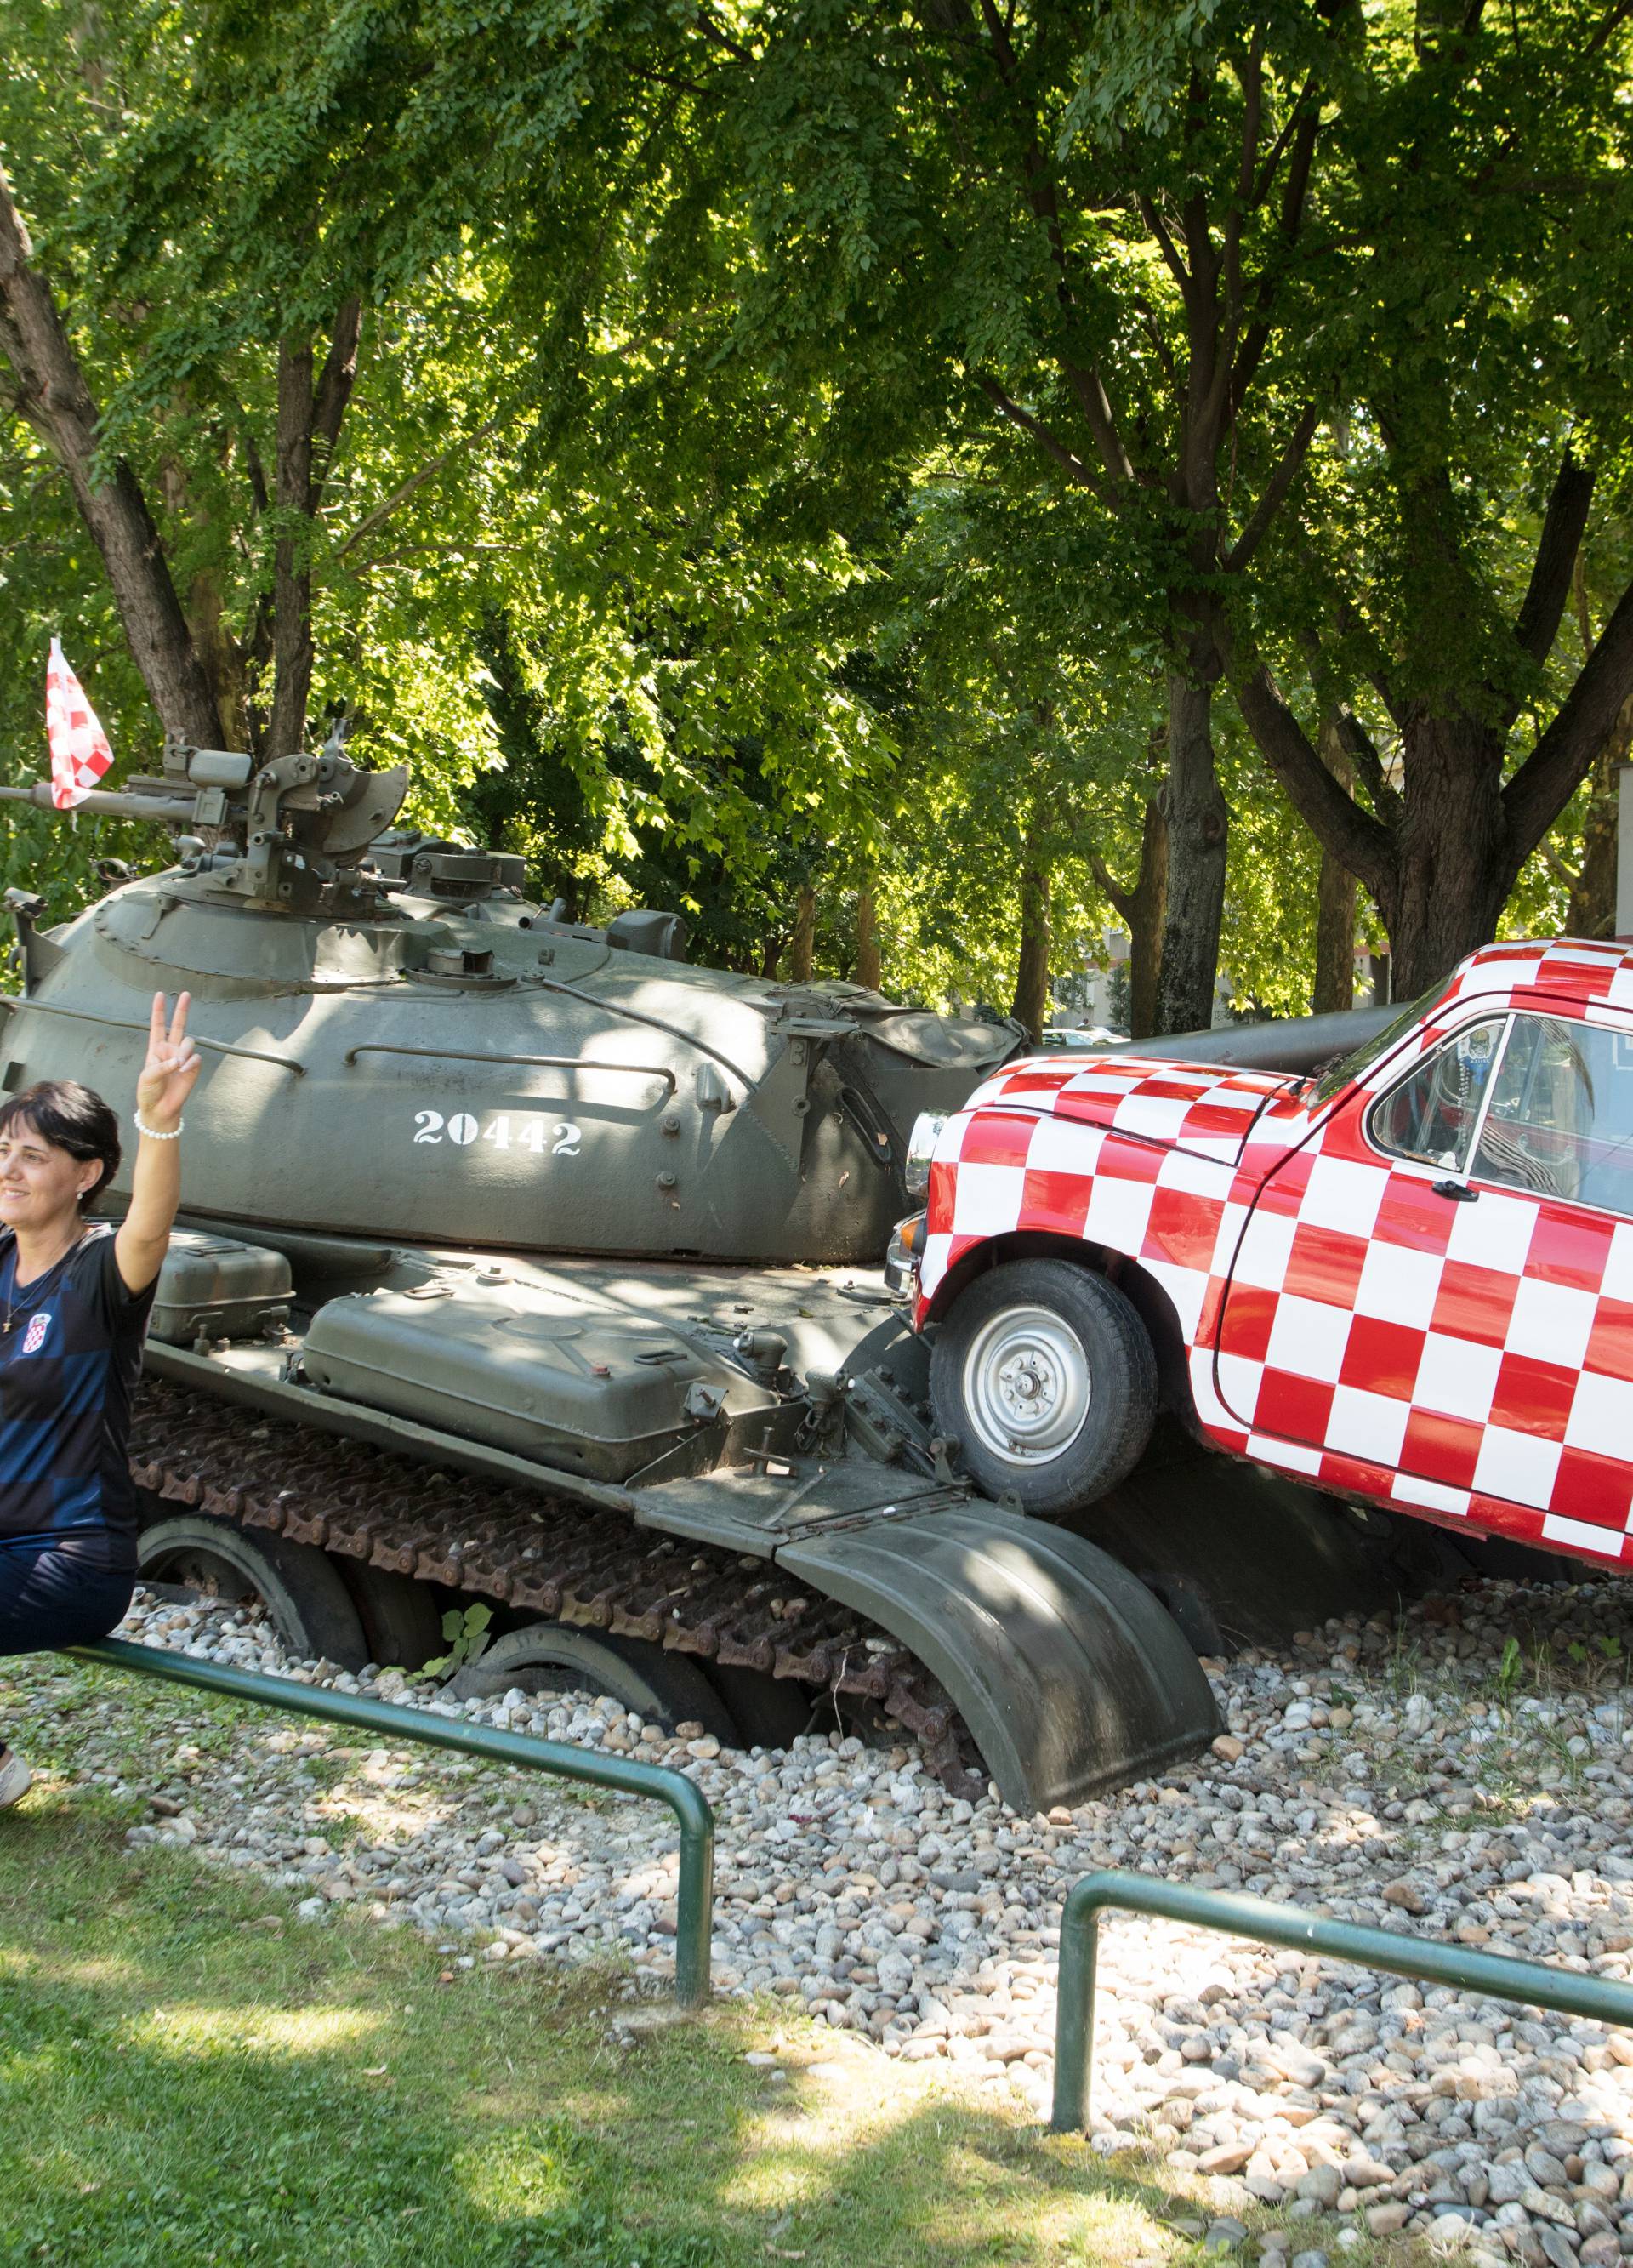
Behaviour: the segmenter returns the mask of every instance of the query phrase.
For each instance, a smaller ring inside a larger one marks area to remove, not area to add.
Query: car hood
[[[1296,1076],[1119,1053],[1066,1063],[1056,1055],[1030,1057],[1010,1064],[975,1091],[965,1108],[1010,1108],[1041,1114],[1142,1138],[1233,1166],[1239,1162],[1249,1139],[1278,1150],[1291,1147],[1305,1135],[1312,1123],[1302,1101],[1309,1083]]]

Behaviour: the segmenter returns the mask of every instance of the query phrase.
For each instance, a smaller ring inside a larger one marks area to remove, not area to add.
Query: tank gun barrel
[[[72,808],[114,817],[144,820],[172,826],[186,826],[195,821],[197,798],[181,799],[138,792],[93,790],[85,793]],[[54,801],[51,782],[40,780],[26,787],[0,787],[0,799],[26,802],[47,812],[60,813]]]
[[[251,775],[251,759],[242,753],[196,748],[173,738],[166,743],[163,777],[135,776],[122,791],[91,790],[70,808],[107,816],[150,821],[173,828],[220,828],[228,818],[228,795],[243,790]],[[25,787],[0,787],[0,799],[23,801],[45,811],[59,814],[50,780],[37,780]]]

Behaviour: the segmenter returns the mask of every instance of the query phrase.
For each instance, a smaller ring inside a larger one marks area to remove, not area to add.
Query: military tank
[[[924,1349],[880,1260],[908,1200],[903,1172],[915,1116],[951,1108],[1022,1042],[1019,1028],[911,1012],[851,984],[780,984],[688,965],[678,917],[644,910],[590,928],[529,900],[522,861],[397,830],[407,774],[360,770],[338,740],[253,770],[246,756],[167,743],[162,775],[89,798],[88,807],[166,822],[178,836],[176,864],[117,886],[70,924],[42,931],[37,902],[12,892],[25,989],[5,1000],[0,1088],[71,1075],[117,1099],[132,1091],[153,990],[188,990],[206,1076],[188,1108],[184,1211],[157,1295],[132,1444],[146,1579],[261,1598],[291,1646],[347,1667],[427,1660],[450,1604],[489,1603],[495,1641],[462,1675],[468,1690],[587,1683],[657,1718],[755,1741],[867,1717],[919,1737],[945,1777],[990,1776],[1011,1805],[1033,1812],[1151,1771],[1219,1730],[1185,1579],[1141,1563],[1145,1513],[1125,1520],[1115,1549],[981,1497],[931,1424]]]

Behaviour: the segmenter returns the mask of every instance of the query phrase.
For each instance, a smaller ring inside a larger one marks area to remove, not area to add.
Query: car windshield
[[[1445,987],[1439,983],[1412,1001],[1375,1036],[1326,1070],[1316,1083],[1313,1101],[1317,1105],[1323,1105],[1337,1094],[1345,1085],[1358,1079],[1372,1064],[1380,1059],[1437,1001]]]

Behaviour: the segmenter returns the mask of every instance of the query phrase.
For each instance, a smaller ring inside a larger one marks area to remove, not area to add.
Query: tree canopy
[[[343,702],[365,756],[411,763],[421,822],[520,849],[580,914],[659,896],[685,910],[706,954],[772,974],[829,973],[1046,1020],[1050,987],[1128,927],[1138,1029],[1207,1021],[1221,948],[1239,1005],[1288,1013],[1309,1004],[1321,935],[1327,1004],[1346,994],[1356,917],[1416,985],[1506,921],[1602,915],[1608,799],[1633,724],[1633,552],[1627,542],[1629,18],[1617,1],[1198,0],[1183,7],[1004,0],[364,0],[265,13],[209,0],[116,0],[93,12],[21,0],[0,35],[0,391],[2,733],[11,777],[36,771],[44,642],[59,629],[127,762],[150,762],[159,729],[276,755]],[[71,838],[13,830],[6,879],[43,875],[65,909],[114,836],[89,821]]]

